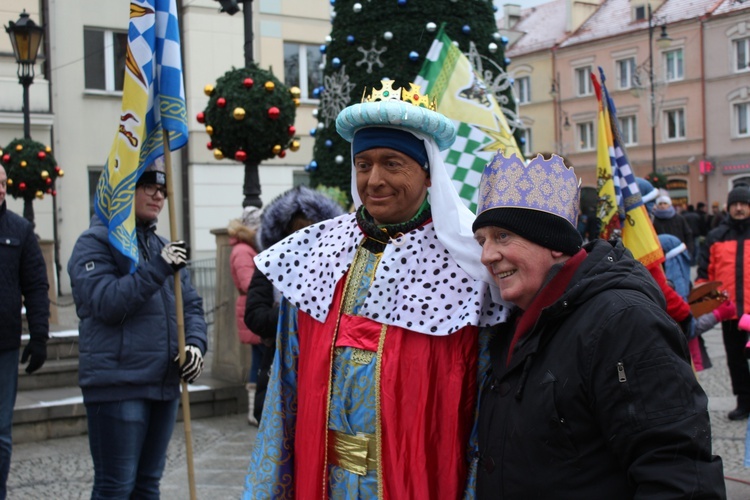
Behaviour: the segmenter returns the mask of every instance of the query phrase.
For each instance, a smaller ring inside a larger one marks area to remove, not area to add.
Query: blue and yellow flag
[[[599,196],[597,215],[601,223],[600,238],[609,239],[616,230],[620,230],[624,246],[630,250],[634,257],[647,267],[664,261],[664,254],[643,201],[627,156],[618,127],[615,105],[606,88],[604,72],[600,67],[601,85],[593,73],[591,77],[599,104],[597,155],[597,185]]]
[[[135,228],[134,196],[136,182],[145,168],[164,155],[162,131],[168,131],[170,150],[180,149],[187,141],[188,135],[178,22],[175,0],[131,0],[130,5],[130,18],[121,114],[118,129],[108,159],[98,183],[95,202],[96,213],[109,228],[109,241],[116,249],[132,261],[131,272],[135,271],[139,259]]]
[[[472,212],[476,212],[479,182],[485,166],[500,149],[508,157],[514,153],[522,160],[523,156],[516,142],[504,114],[495,97],[467,58],[445,33],[442,26],[430,48],[415,84],[420,85],[423,93],[429,95],[430,100],[437,100],[439,112],[455,122],[457,130],[457,138],[453,145],[443,153],[445,163],[459,196]]]

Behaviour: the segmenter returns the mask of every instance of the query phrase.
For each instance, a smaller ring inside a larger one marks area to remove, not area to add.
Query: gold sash
[[[346,434],[338,431],[328,430],[328,462],[333,465],[340,467],[352,473],[363,476],[366,475],[368,470],[377,470],[378,456],[375,435],[360,433],[353,435]]]

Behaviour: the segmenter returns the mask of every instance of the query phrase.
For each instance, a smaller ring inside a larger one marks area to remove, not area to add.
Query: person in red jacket
[[[728,216],[715,228],[709,232],[699,254],[696,283],[707,281],[721,281],[730,298],[736,305],[737,313],[735,317],[722,322],[722,334],[733,391],[737,399],[737,407],[728,414],[729,420],[745,420],[750,414],[750,371],[744,349],[748,338],[748,333],[738,329],[738,318],[750,310],[750,280],[746,277],[750,267],[750,189],[745,185],[739,185],[730,191],[727,201]]]

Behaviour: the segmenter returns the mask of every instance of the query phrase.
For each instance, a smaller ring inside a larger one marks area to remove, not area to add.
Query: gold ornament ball
[[[212,126],[211,125],[207,125],[205,128],[207,134],[210,136],[213,134],[214,130]]]
[[[299,87],[298,87],[295,86],[290,88],[290,92],[291,96],[295,99],[299,99],[301,96],[301,91]]]
[[[17,152],[18,151],[22,151],[23,149],[23,145],[21,144],[17,144],[15,148]]]
[[[64,176],[64,170],[60,169],[58,173],[59,178]]]
[[[272,149],[272,152],[277,155],[282,151],[282,146],[277,144],[278,145],[274,145]]]
[[[295,152],[299,150],[300,148],[300,142],[297,140],[293,140],[289,148],[291,151]]]
[[[270,81],[267,81],[264,85],[265,90],[269,92],[272,92],[275,88],[275,86],[274,82]]]
[[[300,105],[300,101],[301,103],[300,99],[296,98],[294,99],[293,100],[293,101],[295,105],[295,107],[299,107]]]
[[[40,174],[42,179],[45,179],[49,177],[49,172],[45,170],[42,170]]]
[[[24,160],[23,159],[20,163],[20,167],[23,168],[25,168],[27,166],[27,162]]]
[[[8,178],[7,180],[7,184],[8,186],[12,186],[13,184],[13,180],[12,178]]]
[[[46,146],[45,148],[45,152],[47,153],[51,153],[52,149],[50,146]]]
[[[44,194],[43,191],[40,190],[35,192],[36,196],[38,199],[42,199],[44,198]]]
[[[204,88],[204,93],[205,95],[210,97],[213,94],[214,90],[214,86],[210,84],[206,84]]]
[[[233,110],[233,116],[235,120],[239,121],[244,119],[246,115],[246,113],[245,109],[241,107],[238,107]]]
[[[217,149],[214,149],[214,152],[213,152],[215,159],[220,160],[224,158],[224,156],[221,150]]]

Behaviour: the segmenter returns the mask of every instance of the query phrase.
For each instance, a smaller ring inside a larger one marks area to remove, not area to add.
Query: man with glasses
[[[92,498],[158,498],[160,481],[165,464],[167,447],[175,424],[180,392],[180,379],[192,383],[201,374],[207,341],[202,300],[193,287],[186,269],[187,253],[184,241],[169,242],[155,234],[157,218],[166,200],[166,173],[153,165],[141,175],[136,184],[134,203],[139,261],[135,271],[130,274],[130,261],[109,243],[107,226],[96,216],[89,227],[76,242],[68,267],[79,320],[79,380],[87,413],[89,442],[94,466],[94,482]],[[178,365],[177,324],[173,275],[180,272],[184,309],[185,339],[185,363]]]

